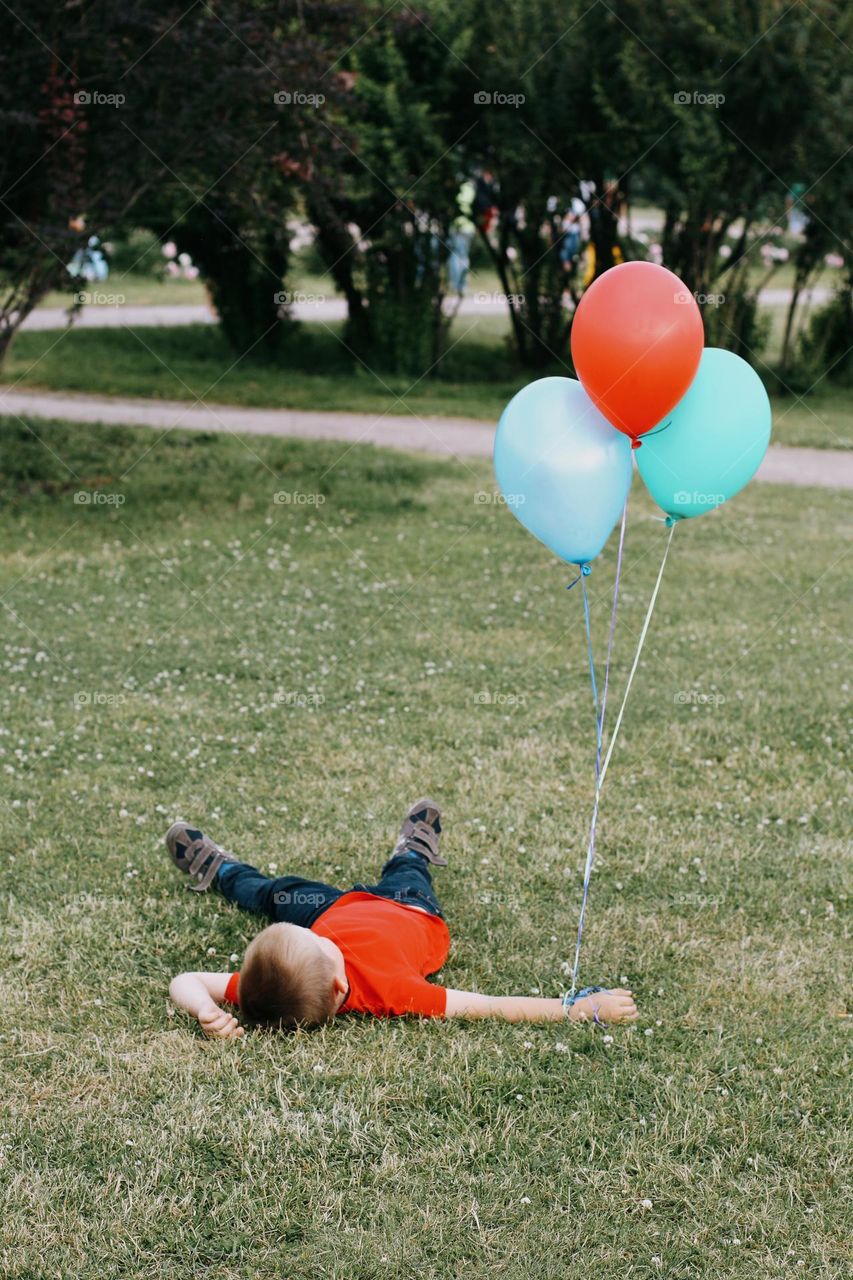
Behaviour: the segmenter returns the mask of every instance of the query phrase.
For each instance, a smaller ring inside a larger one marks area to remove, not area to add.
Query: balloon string
[[[586,580],[584,577],[582,584],[583,609],[587,647],[588,662],[596,725],[596,760],[595,765],[596,781],[599,777],[601,761],[602,731],[602,720],[603,712],[599,713],[599,701],[592,644],[590,612]]]
[[[655,585],[648,606],[631,669],[614,729],[609,741],[603,765],[597,772],[596,788],[590,826],[581,909],[576,942],[571,988],[564,1000],[566,1008],[577,990],[577,978],[591,875],[594,860],[596,831],[602,787],[622,721],[628,697],[638,665],[659,591],[676,523],[675,521],[670,527]],[[624,534],[624,516],[623,512],[623,528],[620,537],[620,547],[611,620],[611,635],[608,647],[608,669],[610,657],[613,628],[615,624],[616,603],[621,573],[622,538]],[[608,671],[605,677],[605,698]]]
[[[627,701],[640,658],[659,591],[673,536],[677,523],[675,521],[670,528],[656,582],[649,603],[634,658],[613,732],[610,739],[598,782],[599,792],[603,784],[622,721]]]
[[[570,590],[591,573],[591,566],[585,562],[580,562],[578,565],[579,571],[578,576],[567,585],[566,589]]]
[[[606,658],[603,696],[602,701],[602,731],[603,733],[604,714],[607,698],[611,660],[615,630],[619,585],[621,580],[622,564],[627,518],[627,498],[623,508],[617,557],[616,574],[614,584],[614,594],[611,615]]]
[[[596,786],[590,827],[581,907],[572,973],[571,989],[564,998],[563,1003],[567,1011],[577,991],[577,978],[592,868],[594,863],[596,831],[602,787],[622,721],[627,700],[645,640],[661,583],[676,523],[672,522],[670,528],[657,578],[649,603],[631,669],[614,729],[610,738],[603,766],[596,770]],[[608,647],[608,669],[610,658],[610,645],[614,625],[621,567],[622,538],[624,534],[624,512],[623,522],[611,620],[611,635]],[[601,722],[603,722],[604,702],[603,697]],[[605,694],[606,698],[607,672],[605,678]]]
[[[587,902],[595,853],[595,839],[601,783],[601,757],[602,741],[619,591],[620,587],[627,514],[627,498],[622,515],[605,668],[601,707],[599,713],[598,699],[592,648],[589,608],[585,581],[583,587],[584,615],[592,691],[596,715],[596,758],[595,763],[596,785],[584,876],[583,894],[576,943],[571,989],[566,999],[571,999],[577,992],[577,977]]]
[[[672,424],[672,418],[668,422],[652,431],[645,432],[639,439],[640,441],[652,438],[666,431]]]

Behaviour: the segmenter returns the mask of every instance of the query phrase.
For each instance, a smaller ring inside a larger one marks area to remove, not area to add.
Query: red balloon
[[[704,339],[702,319],[696,301],[678,277],[664,267],[648,262],[637,261],[621,264],[606,271],[586,290],[577,308],[571,331],[572,357],[577,375],[588,395],[613,426],[632,437],[637,448],[637,438],[659,423],[686,393],[698,370]]]

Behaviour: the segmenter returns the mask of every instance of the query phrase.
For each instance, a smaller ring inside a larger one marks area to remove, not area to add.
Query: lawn
[[[0,593],[4,606],[0,830],[3,852],[2,1066],[3,1274],[15,1280],[159,1280],[477,1278],[809,1277],[838,1280],[850,1274],[844,1162],[849,1153],[849,830],[844,824],[843,723],[849,672],[841,494],[755,485],[718,513],[677,528],[657,613],[606,786],[581,979],[631,984],[642,1013],[636,1029],[351,1020],[292,1038],[254,1032],[241,1044],[208,1043],[167,1001],[168,979],[183,967],[234,968],[258,924],[212,896],[189,895],[161,845],[171,819],[188,816],[265,868],[297,868],[351,884],[380,866],[407,801],[428,789],[444,803],[449,866],[437,879],[455,942],[440,982],[494,992],[560,992],[576,926],[593,760],[592,716],[578,594],[564,591],[570,575],[494,501],[490,468],[326,443],[211,437],[5,420],[0,427],[5,520],[0,528]],[[632,495],[613,684],[620,694],[665,536],[638,483]],[[590,577],[596,645],[604,647],[614,539]]]
[[[82,293],[89,294],[91,299],[86,308],[88,314],[117,306],[137,306],[208,305],[207,289],[201,281],[130,273],[113,272],[105,282],[81,282],[75,287]],[[39,309],[51,308],[68,309],[74,298],[74,290],[49,292],[39,303]]]
[[[238,404],[243,406],[462,417],[496,421],[509,398],[533,376],[514,364],[506,345],[506,322],[501,316],[458,316],[448,352],[434,376],[419,378],[370,370],[355,358],[341,340],[341,323],[302,324],[292,332],[278,364],[263,363],[250,355],[239,359],[214,326],[31,332],[19,334],[2,368],[3,383],[54,390]],[[774,439],[779,443],[828,448],[853,448],[853,389],[830,388],[825,383],[803,399],[790,394],[774,399]],[[557,363],[541,373],[571,374],[569,366]]]

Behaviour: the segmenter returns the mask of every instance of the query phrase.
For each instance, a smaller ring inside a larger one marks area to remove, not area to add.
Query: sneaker
[[[402,853],[413,852],[418,854],[434,865],[447,866],[447,859],[441,856],[439,849],[442,828],[440,820],[441,812],[439,806],[430,798],[422,798],[411,804],[401,826],[399,835],[392,856]]]
[[[176,866],[198,882],[186,886],[196,892],[205,892],[211,885],[219,869],[224,863],[238,861],[235,855],[222,849],[209,837],[199,830],[181,822],[175,822],[165,836],[165,843]]]

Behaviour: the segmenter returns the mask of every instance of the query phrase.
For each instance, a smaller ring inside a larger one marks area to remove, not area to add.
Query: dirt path
[[[136,425],[167,431],[173,428],[316,439],[332,439],[347,443],[363,443],[449,455],[460,458],[491,456],[494,426],[476,420],[322,411],[271,410],[159,400],[109,398],[63,393],[28,391],[0,387],[0,413],[84,422]],[[763,482],[853,490],[853,452],[772,445],[756,477]]]

